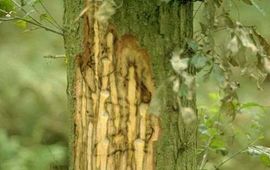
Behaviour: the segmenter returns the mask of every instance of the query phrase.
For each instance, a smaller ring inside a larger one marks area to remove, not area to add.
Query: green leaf
[[[178,95],[183,96],[187,96],[188,94],[188,86],[186,84],[182,84],[180,87],[180,92],[179,90],[180,94]]]
[[[5,12],[9,13],[10,12],[14,10],[14,5],[12,1],[10,0],[0,0],[0,9],[4,11],[0,11],[0,16],[4,16],[7,14]]]
[[[188,47],[194,51],[194,52],[198,51],[198,48],[199,46],[197,42],[193,40],[190,40],[186,43],[188,43]]]
[[[218,101],[220,98],[220,97],[219,93],[215,92],[217,93],[213,92],[211,93],[209,93],[208,96],[210,99],[214,101]]]
[[[240,109],[246,109],[254,107],[257,107],[263,110],[264,111],[265,111],[265,107],[257,103],[251,102],[247,103],[245,103],[241,105]]]
[[[208,80],[210,77],[212,72],[213,66],[212,62],[210,62],[210,63],[204,66],[196,75],[197,79],[203,81]]]
[[[213,78],[220,83],[223,83],[225,81],[224,74],[223,70],[220,68],[218,64],[214,64],[213,68],[212,73]]]
[[[209,127],[208,132],[211,137],[214,137],[218,135],[218,129],[216,128],[210,128]],[[215,141],[214,139],[213,143]]]
[[[214,138],[210,146],[212,147],[210,148],[216,149],[220,148],[224,148],[225,144],[226,143],[222,140],[220,140],[222,139],[217,137],[215,138]]]
[[[191,64],[192,64],[198,69],[203,68],[206,64],[208,60],[205,56],[198,54],[197,54],[193,56],[191,60]]]
[[[224,141],[219,137],[215,137],[212,141],[211,146],[210,144],[211,149],[215,150],[217,152],[223,154],[221,155],[226,155],[228,154],[228,150],[227,149]]]
[[[268,155],[264,154],[263,153],[260,157],[261,162],[265,165],[265,166],[270,167],[270,159]]]
[[[41,22],[42,21],[47,21],[45,20],[50,21],[51,21],[51,18],[48,14],[44,13],[39,16]]]
[[[205,122],[205,126],[209,128],[211,128],[212,127],[214,123],[212,119],[206,119]],[[211,134],[212,134],[212,132],[208,132]]]
[[[18,20],[16,23],[16,27],[17,26],[22,29],[26,29],[27,27],[27,22],[26,22],[22,20]]]

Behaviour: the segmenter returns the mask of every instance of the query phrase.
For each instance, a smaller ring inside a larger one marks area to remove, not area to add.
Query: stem
[[[14,17],[12,18],[0,18],[0,21],[10,21],[17,20],[21,20],[36,26],[42,28],[47,31],[55,33],[59,35],[63,36],[63,33],[61,32],[59,32],[43,25],[35,22],[33,21],[18,17]]]
[[[206,164],[209,151],[209,147],[212,142],[212,141],[214,137],[210,137],[208,140],[205,151],[203,157],[202,161],[200,165],[199,170],[202,170],[205,166]]]
[[[203,2],[201,2],[201,3],[195,12],[193,16],[193,18],[195,18],[199,10],[202,6]]]
[[[215,169],[218,169],[222,166],[227,162],[232,159],[236,156],[238,155],[247,149],[249,147],[245,147],[243,148],[237,152],[236,152],[233,154],[228,158],[219,163],[216,167],[215,165]]]
[[[249,147],[256,143],[258,139],[256,139],[253,141],[245,147],[231,155],[231,156],[221,162],[217,165],[216,164],[215,168],[217,170],[227,162],[235,157],[241,153],[248,149],[248,147]]]

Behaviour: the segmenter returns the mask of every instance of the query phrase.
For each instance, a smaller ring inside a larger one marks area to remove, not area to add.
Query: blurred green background
[[[0,23],[0,170],[47,170],[54,165],[67,165],[68,127],[68,115],[66,103],[66,84],[65,59],[48,59],[43,57],[47,55],[64,54],[63,41],[62,37],[43,30],[26,31],[18,27],[12,22]],[[45,4],[59,23],[62,22],[63,5],[61,1],[45,0]]]
[[[66,98],[66,86],[65,59],[53,59],[43,58],[47,55],[64,54],[63,40],[60,36],[41,30],[36,30],[28,32],[19,28],[12,22],[0,23],[0,170],[47,170],[54,165],[66,165],[68,162],[67,156],[68,136],[69,127],[68,122],[69,116],[67,111]],[[234,0],[232,7],[235,18],[248,25],[256,25],[259,32],[270,40],[270,0],[262,0],[257,2],[265,12],[265,16],[255,8],[238,2],[238,0]],[[268,79],[263,86],[265,91],[257,91],[256,82],[250,79],[236,76],[242,86],[238,91],[241,102],[257,102],[263,105],[270,106],[270,80]],[[258,159],[249,157],[246,155],[241,155],[230,161],[224,167],[224,169],[253,170],[262,170],[267,169],[259,163]],[[217,90],[212,82],[202,83],[198,88],[198,105],[209,105],[208,94]],[[59,24],[62,22],[63,6],[62,1],[44,0],[44,2]],[[268,112],[261,122],[264,128],[264,133],[266,137],[261,144],[270,148],[270,125],[268,121],[270,117]],[[240,125],[247,125],[253,118],[249,116],[242,118],[238,118],[236,123]],[[195,9],[200,5],[196,2]]]

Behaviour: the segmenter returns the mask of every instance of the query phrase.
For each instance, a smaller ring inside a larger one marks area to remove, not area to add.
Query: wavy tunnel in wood
[[[106,23],[99,22],[94,16],[95,11],[98,10],[100,4],[96,3],[88,3],[87,10],[84,15],[84,46],[83,53],[77,56],[75,88],[75,96],[76,106],[74,116],[74,130],[75,135],[74,140],[74,166],[75,170],[143,170],[150,170],[154,169],[155,154],[154,149],[154,144],[159,135],[159,125],[158,118],[148,113],[148,109],[154,89],[154,85],[152,75],[150,57],[146,50],[140,47],[139,43],[134,36],[127,34],[117,39],[115,32]]]

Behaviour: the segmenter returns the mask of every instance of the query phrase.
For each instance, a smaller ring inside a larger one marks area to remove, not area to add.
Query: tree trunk
[[[189,107],[196,110],[194,93],[191,100],[184,96],[177,98],[171,88],[172,84],[168,78],[172,75],[170,60],[173,50],[177,48],[186,48],[186,39],[192,38],[192,7],[192,2],[184,2],[172,0],[168,4],[142,0],[114,0],[119,6],[113,9],[109,1],[87,0],[64,0],[65,9],[64,22],[65,30],[64,37],[68,66],[67,70],[68,76],[68,96],[70,109],[72,113],[73,135],[71,142],[73,149],[71,169],[80,170],[110,170],[145,170],[158,169],[162,170],[185,169],[191,170],[196,169],[196,123],[187,126],[179,109]],[[116,9],[116,13],[108,21],[105,14]],[[175,99],[180,99],[180,107],[175,107]],[[186,73],[195,74],[190,66]]]

